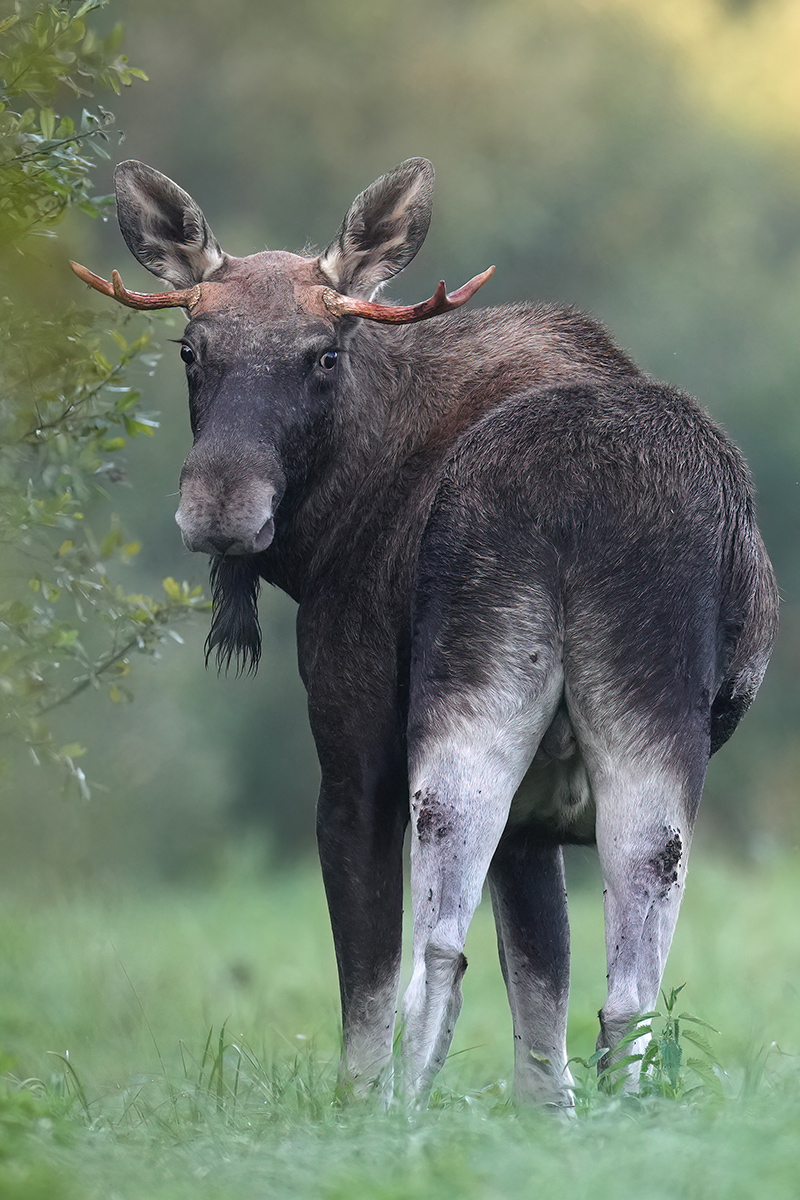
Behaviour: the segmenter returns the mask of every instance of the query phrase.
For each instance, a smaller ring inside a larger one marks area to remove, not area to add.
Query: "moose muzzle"
[[[181,476],[180,501],[176,517],[187,550],[218,556],[253,555],[268,549],[274,537],[274,515],[283,490],[282,474],[276,469],[267,476],[261,463],[258,470],[247,461],[248,455],[236,456],[228,450],[224,459],[195,447],[187,458]]]

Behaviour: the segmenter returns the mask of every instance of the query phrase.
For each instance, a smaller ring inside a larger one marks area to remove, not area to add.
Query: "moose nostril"
[[[234,543],[235,539],[218,534],[207,535],[206,541],[213,549],[213,550],[223,556]]]
[[[253,548],[256,553],[261,552],[269,547],[274,537],[274,522],[271,516],[264,523],[259,531],[256,535],[253,541]]]

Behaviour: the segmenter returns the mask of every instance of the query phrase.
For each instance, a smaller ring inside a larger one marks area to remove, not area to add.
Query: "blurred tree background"
[[[191,6],[152,0],[115,0],[90,18],[104,38],[122,21],[126,56],[150,77],[114,97],[108,162],[94,172],[98,192],[110,191],[112,161],[142,158],[194,194],[221,242],[232,253],[327,244],[354,194],[403,158],[425,154],[437,168],[437,204],[427,245],[393,290],[404,301],[430,294],[440,276],[455,286],[493,261],[498,269],[481,302],[498,303],[533,297],[565,301],[594,312],[647,370],[695,394],[744,449],[757,481],[761,525],[783,589],[782,631],[765,685],[745,726],[710,766],[702,838],[757,856],[798,840],[800,613],[800,427],[796,397],[800,375],[800,18],[794,0],[410,0],[400,6],[384,0],[196,0]],[[84,744],[90,799],[58,798],[58,781],[45,769],[24,772],[4,791],[2,871],[30,871],[34,862],[57,875],[175,876],[218,869],[244,836],[265,858],[311,847],[317,770],[295,663],[292,603],[279,593],[263,594],[264,657],[257,679],[219,679],[202,669],[203,617],[181,633],[187,645],[163,647],[159,664],[135,670],[130,704],[92,689],[53,715],[55,741]],[[147,412],[159,412],[160,432],[131,442],[104,507],[118,513],[123,545],[143,544],[137,556],[108,564],[109,579],[131,593],[158,593],[166,575],[195,586],[205,581],[205,562],[183,550],[173,518],[179,468],[190,441],[182,366],[168,339],[179,335],[180,317],[152,317],[153,336],[164,356],[151,378],[146,364],[130,367]],[[129,287],[151,289],[152,281],[130,257],[112,219],[90,222],[75,216],[47,251],[33,298],[40,308],[72,301],[100,314],[105,303],[83,293],[65,267],[75,257],[106,277],[117,266]],[[136,314],[126,336],[145,331],[147,320]]]

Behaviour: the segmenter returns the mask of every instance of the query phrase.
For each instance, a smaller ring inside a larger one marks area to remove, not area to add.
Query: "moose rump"
[[[655,1005],[684,887],[688,853],[709,756],[729,737],[758,690],[774,639],[777,603],[772,571],[756,527],[750,478],[738,450],[690,398],[645,376],[595,322],[567,308],[531,304],[457,312],[491,272],[448,294],[442,283],[424,303],[402,307],[377,302],[375,291],[413,258],[428,229],[432,192],[431,164],[414,158],[379,180],[354,200],[333,242],[316,258],[266,251],[241,259],[224,254],[195,202],[166,177],[136,162],[117,168],[120,227],[135,257],[177,291],[139,294],[77,269],[91,285],[133,307],[184,306],[191,317],[182,341],[194,442],[184,467],[178,519],[187,548],[211,554],[215,608],[209,644],[222,664],[256,665],[260,648],[256,600],[261,579],[279,585],[298,601],[298,653],[322,775],[316,827],[338,965],[343,1019],[343,1088],[390,1096],[400,968],[404,840],[410,824],[414,962],[402,1009],[402,1089],[422,1103],[449,1047],[460,1006],[466,930],[488,880],[513,1022],[516,1095],[569,1108],[571,1098],[566,1046],[569,943],[562,846],[596,841],[603,873],[608,981],[598,1041],[612,1056],[631,1020]]]
[[[773,581],[757,542],[736,539],[748,477],[741,459],[692,401],[665,386],[633,379],[623,386],[566,388],[508,399],[464,434],[447,465],[422,539],[417,578],[408,733],[414,868],[415,974],[405,1008],[410,1045],[421,1048],[413,1072],[429,1082],[442,1063],[458,1008],[465,931],[487,875],[493,901],[501,960],[514,1020],[517,1092],[558,1102],[568,1081],[565,1040],[568,986],[568,925],[560,846],[596,840],[603,870],[609,986],[597,1045],[613,1049],[637,1015],[654,1008],[683,892],[688,852],[708,760],[748,702],[766,665],[774,604]],[[431,991],[441,997],[438,1011],[417,996]]]

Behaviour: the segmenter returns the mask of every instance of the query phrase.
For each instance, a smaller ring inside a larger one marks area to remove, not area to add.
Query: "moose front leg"
[[[537,1102],[569,1110],[573,1103],[571,1094],[572,1080],[567,1064],[566,1032],[569,989],[569,933],[562,847],[526,829],[507,829],[492,862],[488,876],[493,905],[501,965],[512,1014],[514,1037],[514,1091],[516,1100]]]
[[[324,785],[318,803],[317,838],[338,966],[343,1021],[343,1048],[340,1069],[340,1090],[343,1096],[379,1094],[385,1102],[391,1098],[393,1041],[400,973],[402,915],[402,849],[407,816],[402,807],[406,789],[375,803]]]

